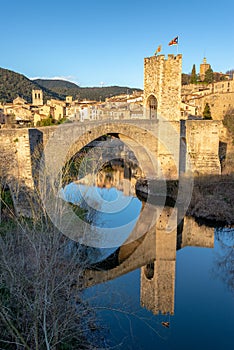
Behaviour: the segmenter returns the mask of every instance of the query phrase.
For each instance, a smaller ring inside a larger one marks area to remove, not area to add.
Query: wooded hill
[[[7,69],[0,68],[0,102],[11,102],[18,96],[24,98],[30,104],[32,100],[32,89],[42,89],[36,82],[32,81],[23,75]],[[42,88],[45,100],[53,98],[59,98],[59,95],[53,92],[52,92],[45,88]]]
[[[123,94],[130,94],[134,91],[143,91],[140,89],[136,88],[122,87],[118,86],[98,87],[80,87],[73,83],[67,81],[61,80],[55,80],[37,79],[33,81],[43,87],[50,90],[52,92],[58,94],[62,96],[73,96],[74,99],[78,99],[82,100],[84,99],[95,100],[99,101],[100,100],[104,101],[108,97]]]
[[[100,100],[104,101],[105,98],[121,94],[129,93],[130,94],[134,91],[141,91],[141,89],[135,89],[127,87],[112,86],[106,87],[80,87],[77,85],[68,81],[60,80],[51,80],[41,79],[31,80],[23,75],[7,69],[0,68],[0,102],[11,102],[18,96],[24,98],[28,103],[32,103],[32,89],[42,89],[45,101],[52,98],[64,100],[67,95],[71,96],[76,99],[84,100],[82,99]]]

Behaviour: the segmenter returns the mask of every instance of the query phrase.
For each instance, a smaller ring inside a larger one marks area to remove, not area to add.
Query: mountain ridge
[[[74,83],[65,80],[53,79],[35,79],[34,81],[41,86],[48,89],[53,92],[59,94],[65,94],[66,96],[71,95],[75,99],[81,99],[100,100],[105,100],[105,98],[121,94],[133,93],[135,91],[142,91],[142,89],[136,88],[130,88],[126,86],[121,86],[113,85],[115,86],[92,87],[81,87]]]
[[[52,98],[61,100],[65,100],[66,96],[71,96],[75,99],[83,99],[100,100],[104,101],[108,97],[126,93],[130,94],[134,91],[142,91],[142,89],[117,86],[101,87],[81,87],[74,83],[65,80],[53,79],[29,79],[24,75],[5,68],[0,68],[0,102],[6,103],[7,102],[12,102],[15,98],[19,96],[25,99],[28,103],[32,103],[32,89],[42,89],[44,98],[45,101]]]
[[[21,73],[17,73],[11,70],[0,67],[0,102],[11,102],[18,96],[24,98],[28,103],[32,103],[31,102],[32,89],[41,89],[41,86],[31,80],[22,74]],[[42,88],[45,99],[55,98],[59,98],[59,96],[45,88]]]

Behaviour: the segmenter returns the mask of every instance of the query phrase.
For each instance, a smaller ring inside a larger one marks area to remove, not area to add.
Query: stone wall
[[[198,110],[197,114],[202,116],[202,114],[204,110],[205,104],[208,103],[210,107],[211,111],[211,115],[213,120],[223,120],[223,119],[225,115],[229,110],[234,109],[234,92],[228,92],[230,93],[211,94],[201,97],[192,100],[194,105],[198,108]]]
[[[222,174],[233,174],[234,170],[234,142],[233,137],[229,130],[224,126],[220,129],[219,139],[220,137],[220,155],[222,160],[221,164],[222,168]]]
[[[199,84],[191,84],[182,86],[182,100],[196,107],[197,107],[197,114],[201,116],[204,110],[205,104],[207,103],[210,105],[212,118],[214,120],[223,120],[224,116],[230,109],[234,110],[234,78],[231,80],[217,82],[202,86]]]
[[[30,206],[26,199],[28,191],[29,190],[33,191],[34,185],[32,174],[31,158],[31,154],[29,136],[29,129],[12,129],[10,130],[4,129],[0,131],[0,146],[1,150],[0,155],[0,175],[5,183],[7,183],[11,191],[12,197],[17,215],[30,216]],[[19,205],[19,201],[26,203],[23,206]]]
[[[194,175],[221,174],[221,167],[219,157],[219,140],[220,130],[222,127],[222,121],[202,120],[187,120],[185,125],[186,129],[186,151],[187,155],[186,164],[186,169],[187,171],[191,170]]]
[[[24,128],[18,129],[0,129],[0,173],[1,181],[9,186],[14,204],[16,215],[21,215],[27,217],[31,217],[33,215],[32,195],[35,190],[35,185],[38,179],[40,158],[44,147],[48,140],[56,129],[56,127],[43,127],[45,128],[35,129]]]

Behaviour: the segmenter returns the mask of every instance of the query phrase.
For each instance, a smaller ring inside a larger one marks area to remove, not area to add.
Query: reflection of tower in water
[[[152,262],[141,268],[141,305],[156,314],[160,312],[174,314],[174,301],[175,279],[176,244],[177,236],[177,216],[174,216],[170,224],[174,228],[167,233],[168,220],[171,216],[172,212],[174,208],[165,207],[162,211],[157,221],[155,228],[156,239],[154,248],[156,259]]]
[[[171,219],[170,225],[173,225],[174,229],[167,233],[168,218],[171,216],[173,208],[165,207],[161,213],[156,224],[155,229],[156,238],[155,243],[155,260],[141,268],[141,306],[151,311],[155,314],[174,314],[175,284],[176,251],[187,246],[213,248],[214,246],[214,229],[206,226],[200,226],[195,222],[193,218],[185,217],[177,227],[177,222],[179,222],[177,215]]]

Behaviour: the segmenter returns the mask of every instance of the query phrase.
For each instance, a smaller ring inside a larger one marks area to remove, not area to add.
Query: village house
[[[33,118],[30,106],[27,102],[27,101],[20,97],[18,97],[14,99],[12,103],[7,103],[3,105],[3,114],[5,115],[5,119],[6,123],[13,123],[21,125],[29,124],[32,122]]]
[[[211,114],[213,119],[222,120],[227,113],[231,110],[234,110],[234,77],[228,80],[211,83],[206,85],[196,84],[192,84],[182,87],[182,97],[181,95],[182,102],[190,106],[195,106],[197,115],[202,116],[206,103],[208,103],[211,110]]]
[[[39,123],[44,120],[48,118],[48,115],[42,113],[34,112],[33,116],[34,118],[33,122],[34,126],[38,126]]]
[[[97,118],[96,105],[99,103],[96,101],[85,100],[81,101],[72,101],[71,99],[71,103],[67,103],[66,110],[66,116],[69,120],[74,121],[79,121],[81,122],[89,120],[96,120]]]
[[[47,101],[47,106],[51,107],[50,108],[50,114],[54,120],[58,121],[64,118],[65,117],[66,109],[66,103],[63,101],[52,99]]]
[[[185,119],[185,120],[189,118],[191,116],[196,116],[197,114],[197,107],[187,103],[183,102],[181,102],[181,109],[180,107],[181,113],[181,119]]]

